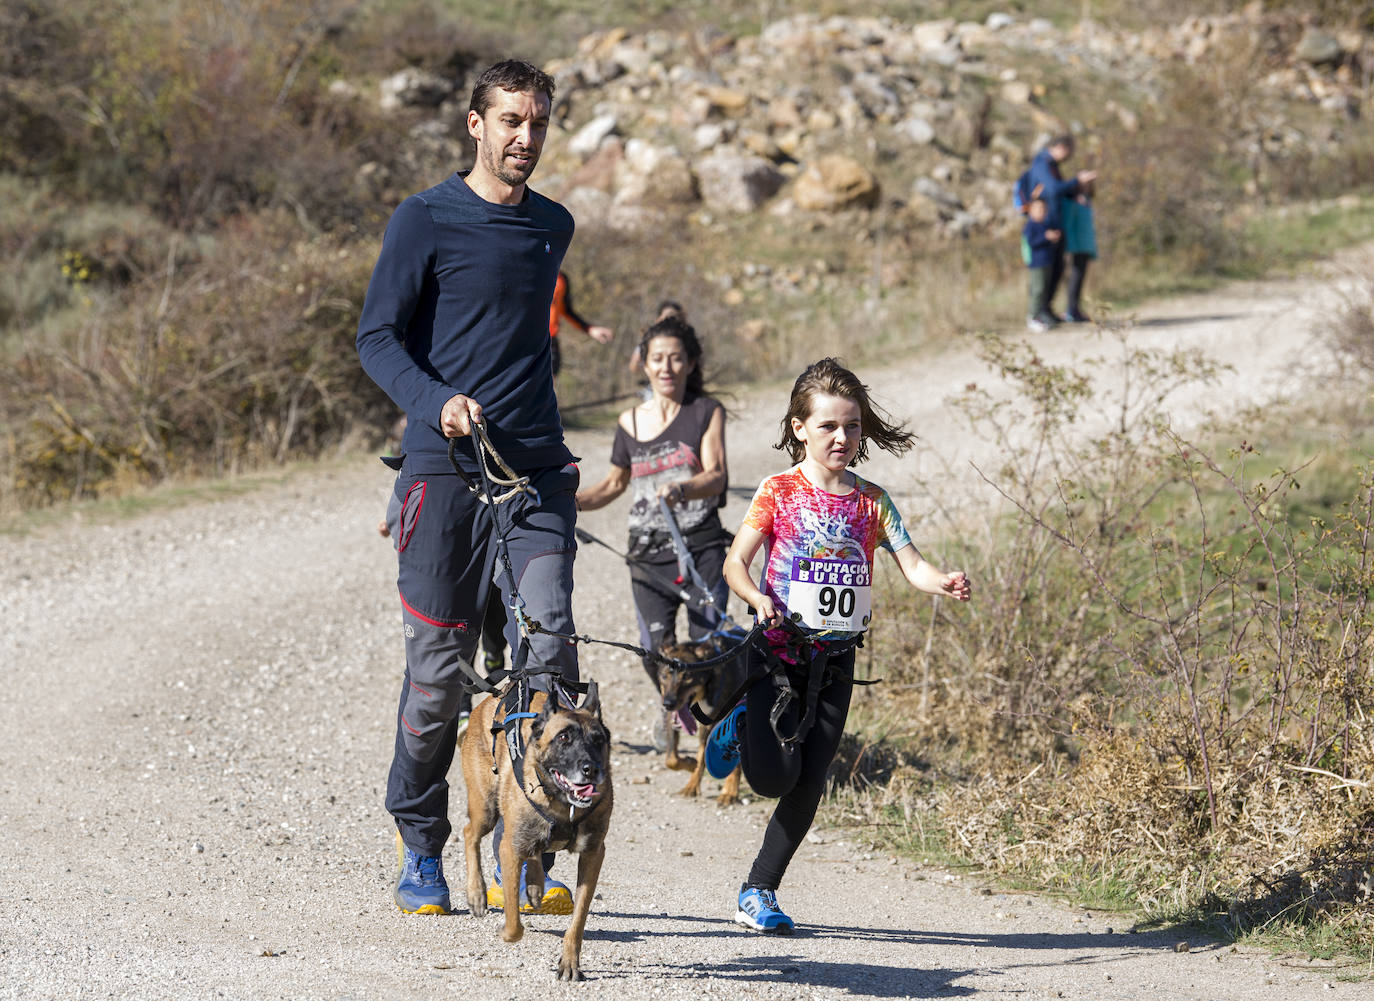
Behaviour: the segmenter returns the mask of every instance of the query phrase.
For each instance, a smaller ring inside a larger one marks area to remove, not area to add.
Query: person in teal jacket
[[[1067,302],[1066,319],[1071,322],[1091,322],[1081,307],[1081,293],[1089,261],[1097,257],[1097,247],[1092,203],[1093,185],[1091,181],[1081,186],[1077,195],[1064,198],[1060,207],[1065,245],[1064,249],[1070,260],[1070,267],[1067,285]]]

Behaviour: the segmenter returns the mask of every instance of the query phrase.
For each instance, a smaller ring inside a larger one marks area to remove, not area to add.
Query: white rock
[[[452,94],[454,89],[453,82],[411,66],[379,81],[379,105],[384,110],[392,111],[409,106],[421,106],[436,107]]]
[[[912,31],[918,45],[924,50],[932,50],[946,45],[952,37],[954,28],[954,22],[950,20],[934,21],[917,24]]]
[[[618,119],[614,114],[606,113],[597,116],[577,131],[568,144],[569,151],[579,156],[588,157],[597,150],[605,138],[615,132],[618,126]]]
[[[916,194],[944,207],[954,209],[963,209],[963,204],[957,195],[943,187],[940,183],[929,177],[920,177],[914,182],[913,189]]]
[[[925,50],[924,55],[926,59],[942,67],[949,68],[957,66],[963,57],[962,49],[956,41],[945,45],[935,47]]]
[[[741,213],[753,211],[774,195],[784,182],[784,177],[771,162],[761,157],[734,150],[722,148],[699,160],[695,165],[702,200],[712,209]]]
[[[693,145],[699,151],[704,151],[714,148],[726,140],[728,131],[723,123],[709,122],[697,126],[693,131]]]
[[[936,134],[934,126],[923,118],[912,116],[904,119],[893,128],[895,132],[917,145],[928,145],[935,140]]]
[[[610,57],[617,62],[627,71],[631,73],[642,73],[654,63],[654,57],[644,48],[637,44],[626,42],[618,45],[611,51]]]

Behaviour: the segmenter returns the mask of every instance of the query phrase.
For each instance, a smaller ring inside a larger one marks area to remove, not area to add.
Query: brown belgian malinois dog
[[[745,678],[744,654],[704,670],[692,670],[690,665],[716,657],[718,650],[711,642],[665,644],[658,652],[665,657],[688,665],[686,671],[670,663],[659,663],[657,670],[657,683],[662,696],[662,707],[667,716],[667,747],[665,763],[671,770],[692,770],[692,775],[678,794],[685,797],[698,797],[705,766],[705,753],[710,727],[698,726],[690,711],[690,706],[697,702],[708,715],[719,712],[723,699],[738,688]],[[721,806],[738,803],[742,769],[738,764],[724,781],[716,802]],[[696,757],[679,755],[679,728],[672,723],[674,717],[682,721],[682,726],[689,736],[696,732],[699,745]]]
[[[482,838],[492,831],[500,815],[505,823],[499,854],[505,917],[502,939],[510,944],[522,938],[520,887],[522,866],[526,866],[526,898],[531,907],[540,905],[544,890],[543,853],[564,849],[579,855],[571,922],[564,936],[557,971],[560,980],[583,981],[580,958],[584,928],[604,857],[604,842],[613,807],[610,760],[611,735],[602,721],[597,686],[593,681],[581,706],[573,710],[557,705],[542,692],[532,692],[529,707],[535,718],[518,720],[526,747],[518,770],[508,751],[502,725],[506,713],[499,695],[476,705],[461,746],[462,768],[467,789],[468,821],[463,831],[466,860],[466,898],[472,915],[485,915],[487,902],[479,849]],[[493,724],[497,733],[493,754]]]

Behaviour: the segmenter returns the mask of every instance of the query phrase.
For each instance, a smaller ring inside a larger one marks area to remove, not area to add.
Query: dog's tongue
[[[573,793],[580,798],[585,799],[590,799],[596,796],[597,790],[596,784],[586,784],[584,785],[575,785],[571,786]]]
[[[694,735],[697,730],[697,722],[687,706],[677,711],[675,716],[676,722],[679,728],[683,730],[689,735]]]

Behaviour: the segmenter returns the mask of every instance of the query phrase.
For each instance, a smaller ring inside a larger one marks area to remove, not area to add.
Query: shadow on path
[[[766,938],[738,927],[729,919],[681,915],[605,912],[601,917],[634,923],[636,931],[588,927],[586,940],[625,943],[661,938],[727,940],[732,934],[754,943],[774,943],[782,949],[768,955],[723,957],[718,961],[686,961],[679,963],[647,963],[632,969],[595,972],[597,979],[628,979],[646,976],[669,979],[695,979],[713,977],[773,983],[781,981],[816,987],[842,987],[860,996],[939,998],[972,996],[977,989],[955,983],[961,978],[1035,966],[1068,967],[1117,961],[1166,951],[1173,940],[1167,931],[1127,936],[1115,934],[1017,932],[1006,934],[971,933],[803,924],[792,937]],[[809,940],[842,939],[852,943],[893,944],[934,948],[947,958],[951,949],[1005,950],[1019,953],[1038,950],[1072,953],[1045,958],[1044,963],[1022,962],[999,963],[990,955],[988,963],[968,968],[914,968],[909,965],[886,966],[870,962],[840,963],[816,960],[807,953]]]
[[[1140,328],[1150,328],[1182,326],[1204,323],[1220,323],[1243,318],[1242,314],[1218,314],[1213,315],[1139,318],[1135,320],[1133,325]]]

